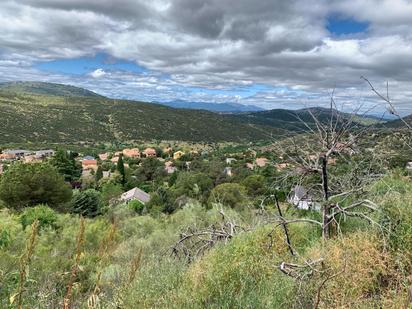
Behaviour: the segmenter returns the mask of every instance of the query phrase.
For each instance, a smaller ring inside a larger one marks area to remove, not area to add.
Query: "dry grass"
[[[17,294],[10,297],[10,303],[13,303],[16,296],[17,296],[17,304],[19,309],[23,308],[23,298],[24,286],[26,282],[29,264],[34,251],[36,240],[38,230],[39,222],[37,219],[31,226],[31,231],[30,236],[27,242],[26,249],[25,253],[21,256],[20,261],[19,285]]]
[[[372,236],[365,232],[358,232],[338,240],[327,243],[324,248],[319,246],[312,249],[309,254],[313,260],[322,256],[324,257],[323,272],[317,275],[316,279],[316,286],[320,287],[322,285],[319,295],[320,300],[319,304],[319,308],[369,308],[381,303],[385,296],[383,291],[391,291],[395,288],[394,284],[399,280],[392,260],[389,254],[382,249],[381,242],[376,236]],[[397,308],[398,300],[392,302],[386,298],[386,304],[385,308]],[[334,277],[324,283],[322,282],[329,277]]]
[[[67,286],[67,290],[66,294],[64,298],[63,307],[65,309],[70,309],[70,302],[71,302],[73,286],[76,279],[79,268],[81,255],[82,251],[82,246],[84,242],[84,238],[85,226],[84,219],[82,216],[80,219],[80,227],[76,245],[76,251],[75,262],[72,268],[72,269],[68,285]]]

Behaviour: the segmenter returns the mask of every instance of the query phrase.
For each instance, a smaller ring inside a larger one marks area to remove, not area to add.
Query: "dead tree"
[[[208,250],[218,243],[226,243],[232,239],[236,235],[247,230],[226,216],[221,208],[220,213],[222,217],[222,221],[206,228],[198,229],[195,227],[188,227],[185,231],[180,234],[179,239],[171,248],[172,255],[180,259],[184,259],[190,263],[196,258],[204,254]]]
[[[297,119],[306,128],[306,132],[293,137],[289,137],[277,144],[275,148],[283,159],[288,164],[292,167],[282,178],[278,179],[276,186],[281,187],[292,178],[298,178],[296,184],[305,184],[309,186],[309,190],[313,198],[313,202],[321,204],[322,219],[320,223],[323,239],[330,238],[338,228],[338,216],[358,216],[363,217],[369,221],[374,221],[367,215],[371,209],[370,201],[360,200],[351,204],[347,207],[342,205],[350,199],[361,196],[364,186],[382,174],[374,173],[372,167],[367,165],[376,163],[375,159],[362,165],[363,172],[359,172],[361,165],[353,163],[353,170],[344,176],[334,176],[329,167],[335,165],[337,159],[344,161],[351,160],[351,156],[356,155],[363,142],[367,140],[366,136],[370,133],[371,128],[360,124],[356,120],[361,106],[350,114],[339,113],[332,91],[330,98],[330,108],[318,115],[315,110],[307,109],[311,122],[297,114]],[[360,214],[366,210],[364,217]],[[280,223],[284,218],[279,220]]]

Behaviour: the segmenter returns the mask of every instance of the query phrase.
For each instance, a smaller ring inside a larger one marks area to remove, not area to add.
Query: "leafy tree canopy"
[[[40,204],[46,204],[52,208],[56,208],[71,200],[72,192],[70,186],[65,182],[63,178],[54,167],[46,163],[36,163],[34,164],[13,164],[1,178],[0,183],[0,199],[4,201],[10,208],[19,209]]]

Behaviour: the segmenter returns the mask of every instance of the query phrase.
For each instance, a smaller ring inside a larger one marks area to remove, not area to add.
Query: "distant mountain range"
[[[206,110],[214,112],[223,113],[232,113],[247,112],[264,111],[264,109],[253,105],[245,105],[237,103],[220,103],[198,102],[193,102],[181,100],[175,100],[177,101],[161,102],[152,102],[154,103],[164,105],[175,108],[187,109]]]

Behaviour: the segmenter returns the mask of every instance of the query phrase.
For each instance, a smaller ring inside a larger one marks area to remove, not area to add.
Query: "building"
[[[285,169],[289,167],[291,165],[288,163],[280,163],[275,166],[277,169],[278,170],[280,171]]]
[[[252,163],[246,163],[246,167],[251,170],[255,169],[254,168],[254,164]]]
[[[24,156],[24,162],[27,163],[37,163],[42,162],[43,157],[35,155],[26,155],[28,156]]]
[[[229,177],[232,177],[233,175],[232,168],[230,167],[225,167],[224,172],[225,175]]]
[[[226,164],[230,164],[228,165],[233,164],[231,163],[238,161],[234,158],[226,158]]]
[[[163,148],[163,153],[168,154],[172,154],[173,150],[170,146],[168,147]]]
[[[40,159],[49,158],[47,157],[52,157],[55,153],[55,151],[50,149],[45,149],[47,150],[40,150],[35,152],[35,156],[36,156]]]
[[[98,167],[97,160],[90,156],[85,156],[87,157],[84,157],[82,161],[81,160],[83,170],[92,170],[96,171]]]
[[[299,209],[308,210],[320,210],[320,204],[315,201],[314,200],[312,196],[308,191],[307,189],[300,185],[296,185],[294,189],[292,191],[289,197],[289,203],[293,204],[295,206]]]
[[[174,165],[173,167],[173,162],[169,161],[168,161],[166,162],[165,163],[165,171],[169,174],[171,174],[177,171],[177,169]]]
[[[406,165],[406,169],[411,170],[412,170],[412,162],[408,162]]]
[[[146,157],[156,157],[157,155],[156,150],[153,148],[146,148],[143,152],[143,153],[145,156]]]
[[[0,156],[0,160],[3,161],[12,161],[17,159],[16,155],[15,154],[7,153],[1,153]]]
[[[109,156],[109,153],[103,153],[98,155],[100,160],[103,161],[104,161],[108,160]]]
[[[119,157],[118,156],[114,156],[111,160],[112,163],[117,163],[119,159]]]
[[[33,152],[28,150],[16,149],[13,149],[9,150],[4,150],[3,153],[4,154],[14,155],[17,159],[24,157],[26,155],[32,154]]]
[[[266,158],[262,157],[260,158],[256,158],[255,162],[258,167],[262,167],[266,166],[269,162],[270,161]]]
[[[150,201],[150,195],[142,190],[136,187],[126,192],[121,195],[120,200],[121,202],[128,203],[133,200],[137,200],[142,203],[145,204]]]
[[[180,159],[185,153],[181,151],[176,151],[173,155],[173,159],[176,160]]]
[[[130,148],[132,149],[127,148],[122,151],[124,152],[122,152],[125,157],[134,158],[140,158],[141,156],[140,150],[137,148]]]

